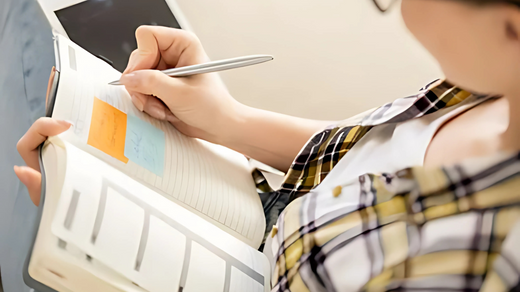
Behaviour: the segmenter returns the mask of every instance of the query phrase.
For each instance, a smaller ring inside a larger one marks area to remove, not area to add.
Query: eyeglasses
[[[377,8],[383,13],[389,10],[391,6],[397,2],[397,0],[373,0],[374,3]]]
[[[515,5],[520,7],[520,0],[455,0],[458,1],[464,1],[473,3],[478,4],[499,3],[507,3]],[[396,0],[373,0],[373,1],[375,5],[380,11],[384,13],[390,9],[392,5],[399,1]]]

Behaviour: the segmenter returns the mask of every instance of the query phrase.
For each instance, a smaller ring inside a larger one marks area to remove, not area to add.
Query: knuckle
[[[146,74],[141,80],[142,83],[141,86],[147,88],[152,89],[157,86],[159,77],[157,73],[161,73],[157,71],[150,71],[150,74]]]
[[[50,118],[44,117],[39,117],[35,122],[32,127],[37,131],[39,132],[39,131],[47,122],[51,120]]]
[[[34,124],[41,124],[50,119],[46,117],[41,117],[37,119]]]
[[[200,43],[199,39],[196,34],[190,31],[183,31],[183,34],[186,39],[190,42]]]
[[[145,34],[149,32],[150,28],[149,26],[145,25],[140,25],[136,30],[135,32],[135,36],[138,37],[143,34]]]
[[[19,139],[16,145],[17,150],[20,154],[23,151],[24,147],[24,137],[26,136],[23,136],[23,137]]]
[[[130,59],[134,58],[137,54],[138,56],[139,51],[140,50],[136,49],[132,51],[130,55]]]
[[[153,74],[150,75],[150,85],[152,88],[157,87],[160,83],[162,79],[163,75],[164,74],[159,71],[155,71],[154,69]]]

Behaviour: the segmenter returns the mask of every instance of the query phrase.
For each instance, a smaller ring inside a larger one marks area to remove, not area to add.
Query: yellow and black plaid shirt
[[[290,203],[281,214],[266,243],[264,251],[271,261],[273,291],[518,291],[520,270],[520,154],[473,159],[451,167],[425,169],[421,167],[406,169],[393,174],[366,174],[351,182],[346,182],[329,191],[312,191],[327,175],[344,155],[372,128],[382,124],[401,122],[426,115],[471,98],[477,103],[492,97],[477,96],[457,88],[445,81],[424,89],[417,95],[401,99],[350,119],[315,135],[296,158],[281,189],[271,193],[270,197],[286,197]]]

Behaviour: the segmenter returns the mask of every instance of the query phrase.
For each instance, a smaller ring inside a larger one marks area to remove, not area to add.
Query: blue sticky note
[[[164,168],[165,146],[165,135],[163,131],[135,116],[127,115],[127,128],[126,133],[124,154],[128,159],[152,172],[157,175],[162,177]]]

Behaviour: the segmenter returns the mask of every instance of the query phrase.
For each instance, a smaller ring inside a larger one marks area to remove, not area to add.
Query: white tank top
[[[387,172],[391,173],[414,166],[422,166],[424,162],[426,151],[432,139],[440,127],[451,118],[462,113],[475,105],[475,102],[463,102],[455,106],[443,109],[431,114],[415,119],[400,123],[377,126],[372,129],[344,156],[315,190],[320,191],[331,189],[338,185],[352,180],[356,180],[360,175],[367,173],[376,173]]]

